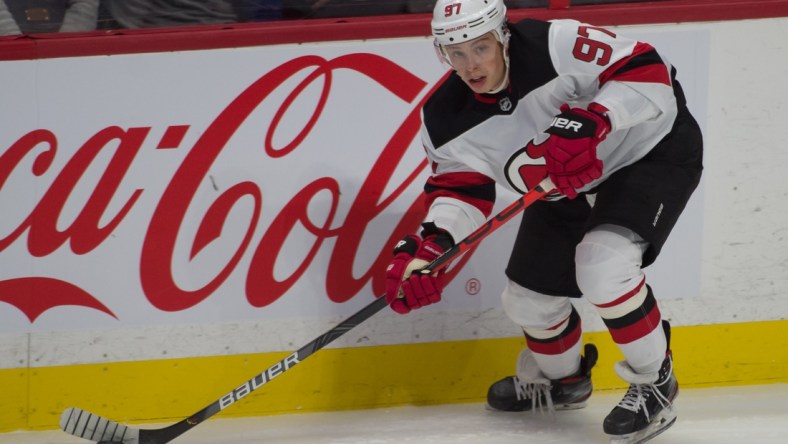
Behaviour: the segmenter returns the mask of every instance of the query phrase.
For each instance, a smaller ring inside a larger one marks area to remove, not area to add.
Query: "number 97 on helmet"
[[[434,8],[431,25],[435,48],[441,60],[450,65],[444,46],[462,43],[475,39],[493,31],[497,39],[507,48],[509,33],[506,24],[506,7],[502,0],[438,0]]]

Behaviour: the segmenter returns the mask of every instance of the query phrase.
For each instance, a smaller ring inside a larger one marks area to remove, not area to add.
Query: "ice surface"
[[[213,418],[171,442],[183,444],[251,443],[334,444],[372,444],[413,443],[424,444],[463,443],[498,444],[607,443],[608,439],[601,429],[602,419],[624,394],[617,392],[595,392],[585,409],[558,412],[553,416],[535,413],[505,413],[488,411],[480,403],[289,415],[234,419]],[[742,443],[765,444],[788,443],[788,384],[696,389],[682,389],[676,404],[679,414],[677,424],[651,442],[677,444],[692,443],[738,444]],[[19,432],[0,434],[0,444],[71,444],[88,442],[59,431]]]

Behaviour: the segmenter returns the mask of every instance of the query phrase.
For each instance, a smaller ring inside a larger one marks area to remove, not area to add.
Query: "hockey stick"
[[[62,414],[60,420],[60,429],[75,436],[103,444],[117,443],[130,444],[162,444],[167,443],[241,399],[291,368],[369,318],[388,305],[385,297],[380,297],[339,324],[204,408],[191,416],[167,427],[156,429],[139,429],[121,424],[75,407],[67,408]],[[435,271],[445,267],[452,260],[478,245],[486,237],[534,202],[540,199],[553,189],[553,184],[546,179],[504,209],[473,232],[426,266],[425,270]]]

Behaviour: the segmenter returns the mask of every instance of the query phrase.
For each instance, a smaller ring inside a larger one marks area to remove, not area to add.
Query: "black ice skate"
[[[549,411],[578,409],[585,407],[586,401],[592,393],[591,370],[596,363],[598,355],[596,347],[592,344],[585,344],[585,355],[581,360],[581,368],[577,374],[557,380],[550,380],[541,373],[530,350],[525,348],[518,359],[517,375],[507,377],[491,385],[488,391],[487,400],[489,408],[502,411],[525,411],[545,408]]]
[[[622,400],[605,419],[603,425],[604,432],[611,435],[611,444],[643,443],[657,436],[675,423],[677,415],[673,402],[678,393],[678,383],[673,373],[672,360],[672,354],[668,344],[668,351],[660,369],[656,373],[646,374],[638,374],[624,361],[617,363],[615,367],[616,373],[624,380],[630,383],[630,387]],[[663,321],[669,345],[670,337],[670,327],[668,323]]]

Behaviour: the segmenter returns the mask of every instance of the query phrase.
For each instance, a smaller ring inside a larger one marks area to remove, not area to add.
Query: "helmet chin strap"
[[[493,90],[488,91],[488,94],[495,94],[501,91],[507,87],[509,83],[509,76],[508,63],[507,63],[505,76],[504,77],[502,81],[497,87],[492,89]]]
[[[496,87],[487,92],[490,94],[495,94],[501,91],[506,88],[509,84],[510,59],[508,53],[508,40],[509,42],[508,30],[506,30],[504,36],[499,35],[501,34],[496,33],[496,38],[498,38],[502,45],[503,56],[505,64],[505,74],[500,84]]]

